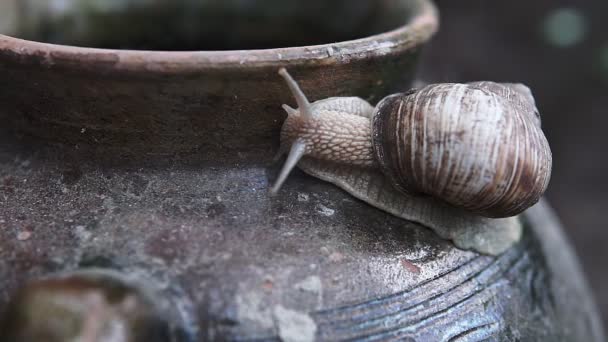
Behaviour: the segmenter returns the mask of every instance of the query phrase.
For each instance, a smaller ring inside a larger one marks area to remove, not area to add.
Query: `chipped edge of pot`
[[[200,51],[156,51],[101,49],[52,44],[26,40],[0,34],[0,59],[11,59],[21,62],[35,57],[36,63],[49,66],[68,65],[72,68],[82,67],[91,70],[101,66],[112,71],[140,71],[169,74],[184,73],[231,68],[235,69],[284,65],[328,64],[352,61],[401,52],[423,44],[438,30],[439,22],[438,11],[430,0],[401,0],[408,2],[407,6],[412,9],[412,16],[407,22],[393,30],[375,35],[353,40],[319,45],[254,50]]]

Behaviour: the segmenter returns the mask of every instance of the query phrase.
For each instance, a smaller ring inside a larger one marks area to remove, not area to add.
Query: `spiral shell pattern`
[[[373,118],[373,146],[375,155],[383,171],[397,189],[407,193],[418,193],[430,195],[453,205],[487,217],[506,217],[518,214],[537,202],[547,188],[551,173],[552,159],[548,143],[541,129],[539,116],[528,88],[519,84],[502,84],[491,82],[478,82],[466,84],[456,84],[452,83],[429,85],[417,91],[389,96],[376,106]]]

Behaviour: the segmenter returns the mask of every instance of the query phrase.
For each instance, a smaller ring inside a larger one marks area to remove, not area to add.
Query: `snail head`
[[[298,163],[302,157],[306,156],[328,162],[350,165],[369,166],[374,163],[374,159],[371,144],[371,122],[369,116],[360,114],[363,112],[370,114],[374,108],[360,98],[346,97],[333,97],[310,103],[298,85],[283,67],[279,72],[284,79],[296,100],[299,109],[292,108],[284,103],[283,107],[288,114],[281,131],[281,146],[275,160],[284,154],[288,152],[288,157],[274,185],[271,189],[271,193],[276,193],[291,171]]]
[[[276,161],[284,154],[288,152],[288,157],[277,179],[269,192],[276,194],[290,173],[307,151],[307,144],[305,140],[301,138],[299,132],[307,130],[305,127],[313,122],[315,117],[312,106],[298,85],[284,67],[279,70],[279,75],[283,77],[295,99],[299,109],[295,109],[286,104],[282,105],[283,109],[287,112],[288,116],[284,123],[281,132],[281,145],[278,153],[275,157]]]

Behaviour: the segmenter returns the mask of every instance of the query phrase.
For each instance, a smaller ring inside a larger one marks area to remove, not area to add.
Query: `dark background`
[[[547,196],[564,223],[568,235],[574,243],[603,315],[604,325],[608,326],[608,233],[606,225],[608,210],[608,156],[606,152],[608,141],[606,137],[608,125],[608,0],[553,1],[545,0],[526,1],[446,0],[438,2],[441,13],[441,29],[422,58],[421,79],[431,82],[457,82],[479,80],[522,82],[532,89],[542,116],[543,127],[551,146],[554,160],[552,177]]]

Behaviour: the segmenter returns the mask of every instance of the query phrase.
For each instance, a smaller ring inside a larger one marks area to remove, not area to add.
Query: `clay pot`
[[[374,102],[388,94],[410,88],[419,51],[437,28],[437,14],[428,0],[308,2],[273,1],[274,7],[261,2],[202,1],[196,11],[182,11],[161,1],[142,2],[141,14],[115,9],[133,28],[131,40],[115,39],[114,24],[99,30],[95,25],[63,35],[56,17],[42,10],[45,21],[33,18],[14,22],[14,35],[34,39],[47,32],[46,41],[109,48],[230,49],[222,51],[158,52],[95,48],[47,44],[0,35],[0,120],[0,170],[0,306],[10,318],[16,305],[7,306],[11,293],[29,280],[92,267],[134,277],[174,308],[165,314],[172,340],[332,340],[349,339],[460,340],[493,339],[601,341],[601,329],[589,291],[578,264],[549,209],[543,203],[527,212],[524,240],[498,258],[457,249],[422,226],[393,217],[355,199],[331,185],[297,172],[275,198],[267,190],[279,167],[270,161],[278,147],[279,128],[285,116],[280,106],[292,99],[276,70],[287,66],[311,100],[332,96],[357,95]],[[172,23],[208,22],[198,15],[224,11],[225,18],[243,18],[209,23],[210,36],[189,36],[177,26],[167,29],[178,43],[144,34],[152,27],[135,19],[146,15],[146,6],[162,6],[149,13],[179,15]],[[256,15],[270,9],[269,26],[254,25]],[[215,27],[229,22],[234,31]],[[268,50],[236,50],[260,46]],[[234,39],[245,33],[246,40]]]
[[[242,48],[257,44],[272,49],[180,52],[105,50],[45,44],[0,35],[0,85],[4,90],[0,96],[0,108],[17,125],[19,132],[50,142],[89,147],[112,158],[125,155],[129,158],[162,159],[182,154],[201,162],[253,161],[267,163],[277,147],[279,129],[284,118],[280,104],[292,100],[276,71],[284,65],[296,76],[311,99],[350,94],[376,101],[388,93],[406,89],[413,79],[416,59],[422,46],[437,28],[436,11],[426,0],[386,2],[371,6],[362,1],[342,1],[329,7],[325,21],[309,17],[318,12],[315,6],[327,7],[323,1],[313,1],[308,11],[299,10],[296,2],[286,2],[283,6],[259,5],[248,18],[241,7],[223,8],[220,2],[209,1],[201,3],[200,14],[189,20],[207,25],[194,28],[211,34],[192,38],[185,48]],[[58,41],[85,44],[87,36],[102,46],[125,46],[116,33],[117,41],[86,26],[81,34],[70,34],[60,21],[56,24],[68,32],[64,37],[47,26],[27,25],[25,37],[47,34]],[[250,32],[238,46],[231,30],[217,31],[207,19],[228,8],[231,16],[243,16],[234,30]],[[336,10],[355,7],[340,16],[365,26],[360,32],[346,33],[333,21]],[[148,26],[159,26],[155,20],[151,25],[134,28],[133,47],[157,47],[141,43],[154,39],[138,31],[148,32]],[[139,19],[138,12],[116,9],[124,18],[121,29]],[[256,18],[255,13],[271,10],[268,21],[260,27],[249,22]],[[326,26],[326,37],[319,32],[306,40],[309,23]],[[178,12],[160,6],[172,7],[170,2],[158,2],[149,12]],[[185,19],[168,14],[161,22]],[[334,39],[345,37],[358,39],[334,43]],[[182,45],[168,46],[160,42],[158,47],[179,49]],[[313,43],[322,45],[295,47],[300,43]],[[184,7],[189,1],[178,1]]]

